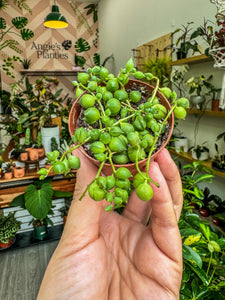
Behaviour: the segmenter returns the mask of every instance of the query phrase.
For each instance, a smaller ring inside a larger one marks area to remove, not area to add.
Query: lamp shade
[[[59,29],[60,28],[65,28],[69,25],[68,24],[65,18],[59,11],[59,9],[57,5],[53,5],[52,8],[52,12],[47,15],[44,21],[44,26],[46,27]]]

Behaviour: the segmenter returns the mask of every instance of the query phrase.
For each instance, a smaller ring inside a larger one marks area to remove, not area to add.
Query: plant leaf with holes
[[[74,48],[75,46],[75,48],[78,53],[85,52],[86,52],[90,50],[90,46],[88,42],[84,39],[83,38],[79,38],[76,42]]]
[[[12,23],[17,29],[21,29],[25,27],[27,25],[28,21],[29,20],[25,17],[16,17],[12,19]]]
[[[34,35],[34,32],[32,30],[28,29],[22,29],[20,32],[23,40],[27,40],[31,39]]]
[[[6,23],[5,19],[1,17],[0,20],[0,29],[5,29],[6,27]]]

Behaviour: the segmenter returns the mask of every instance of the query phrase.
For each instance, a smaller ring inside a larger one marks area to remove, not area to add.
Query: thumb
[[[77,172],[77,177],[74,195],[71,205],[62,237],[62,242],[69,239],[70,243],[73,248],[80,249],[84,247],[88,244],[95,240],[99,237],[99,222],[101,214],[102,208],[102,202],[97,202],[91,199],[87,191],[81,201],[79,200],[81,196],[85,190],[87,186],[95,177],[97,173],[97,167],[92,164],[78,149],[73,154],[80,158],[81,168]]]

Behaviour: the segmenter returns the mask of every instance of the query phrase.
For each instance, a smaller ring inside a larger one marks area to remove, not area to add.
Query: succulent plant
[[[51,169],[57,174],[67,174],[72,169],[78,169],[80,165],[79,158],[72,155],[72,151],[82,146],[88,154],[98,162],[99,168],[95,179],[87,185],[83,195],[88,191],[91,198],[97,201],[105,199],[110,203],[106,208],[107,211],[120,207],[124,207],[132,190],[136,189],[137,196],[144,201],[152,199],[153,191],[149,183],[153,182],[157,187],[159,185],[149,177],[149,167],[152,156],[165,142],[171,129],[168,120],[172,117],[173,111],[177,118],[183,119],[186,115],[186,110],[189,106],[189,101],[185,98],[177,99],[177,95],[167,87],[159,87],[159,79],[150,73],[145,73],[135,70],[133,60],[129,58],[125,68],[121,69],[117,77],[112,74],[104,67],[96,66],[78,74],[78,81],[72,81],[76,88],[76,96],[81,108],[79,119],[79,126],[73,130],[69,128],[72,136],[73,146],[60,155],[59,151],[48,152],[47,157],[51,162],[51,168],[47,170],[43,168],[39,170],[40,179],[44,179],[49,173]],[[101,176],[101,172],[107,164],[111,167],[111,174],[105,177]],[[147,90],[141,80],[156,82],[155,87],[148,85],[152,90]],[[138,162],[146,159],[146,172],[141,172]],[[133,164],[136,168],[136,175],[132,174],[126,165]],[[132,75],[136,80],[129,80]],[[170,100],[169,104],[165,97]],[[141,81],[142,85],[138,86]]]

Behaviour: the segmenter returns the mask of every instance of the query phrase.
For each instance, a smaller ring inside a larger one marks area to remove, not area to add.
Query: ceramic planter
[[[190,97],[190,101],[193,106],[199,108],[197,109],[201,109],[202,105],[205,103],[206,99],[204,95],[196,96],[198,95],[193,95]]]
[[[39,158],[44,157],[45,153],[45,151],[44,147],[40,147],[42,148],[37,148],[39,156]]]
[[[13,178],[13,172],[12,171],[10,172],[5,172],[4,174],[4,178],[5,180],[9,180]]]
[[[39,155],[38,150],[37,148],[31,148],[29,151],[29,157],[31,161],[35,161],[39,159]]]
[[[5,249],[11,246],[13,242],[13,239],[11,239],[7,242],[9,243],[2,243],[0,240],[0,247],[1,249]]]
[[[81,107],[79,103],[78,103],[80,99],[86,92],[86,90],[81,96],[77,98],[72,107],[70,111],[68,124],[70,135],[72,136],[77,128],[77,121],[79,117],[81,109]],[[170,139],[173,131],[174,123],[174,116],[175,115],[171,114],[168,120],[170,129],[168,136],[163,143],[159,149],[152,155],[152,159],[154,159],[162,149],[166,146]],[[134,84],[135,85],[148,90],[151,93],[154,89],[154,87],[148,84],[141,81],[137,80],[130,79],[128,83],[125,87],[127,89],[131,88]],[[170,104],[163,94],[158,91],[156,95],[160,100],[162,105],[164,105],[169,111],[171,107]],[[115,168],[117,169],[120,167],[124,167],[128,168],[133,175],[137,172],[135,163],[129,163],[131,164],[120,165],[114,164]],[[87,154],[83,147],[79,147],[78,149],[95,164],[95,165],[99,167],[101,163]],[[105,163],[102,170],[105,175],[108,175],[112,173],[112,169],[110,164],[109,163]],[[147,158],[138,162],[139,166],[140,169],[145,166],[146,162],[147,162]]]
[[[193,149],[191,149],[191,154],[193,159],[198,160],[207,160],[209,157],[209,153],[206,151],[201,152],[199,159],[196,154],[196,151]]]
[[[213,101],[212,99],[211,110],[214,111],[221,111],[220,107],[219,109],[220,100],[216,99],[214,99]]]
[[[175,137],[174,146],[176,148],[178,148],[174,150],[178,153],[180,152],[179,149],[183,151],[184,152],[188,152],[188,138],[186,137],[181,136],[183,137]]]
[[[20,160],[23,161],[27,161],[29,159],[29,155],[28,151],[24,152],[21,152],[20,155]]]
[[[17,178],[19,178],[24,177],[25,173],[25,168],[23,167],[15,167],[13,173],[14,173],[14,177]]]
[[[41,130],[42,139],[42,143],[45,149],[45,154],[47,154],[47,152],[51,152],[51,138],[54,137],[55,137],[58,144],[59,146],[60,144],[60,133],[59,126],[55,125],[57,126],[51,127],[42,127]]]

